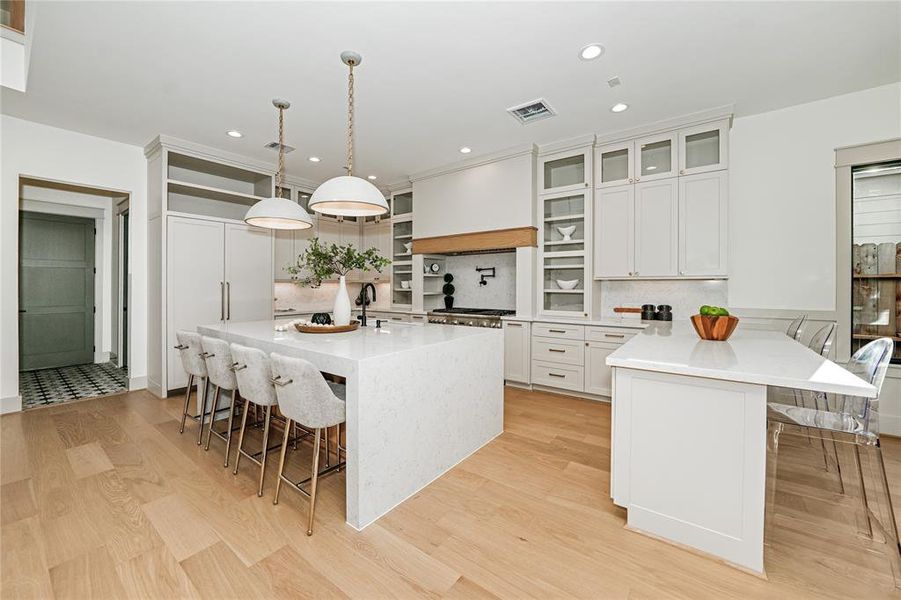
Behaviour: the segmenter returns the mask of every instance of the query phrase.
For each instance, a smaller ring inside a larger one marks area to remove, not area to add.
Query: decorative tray
[[[300,323],[295,323],[294,325],[297,331],[303,333],[323,334],[332,333],[339,333],[355,331],[360,325],[360,321],[354,320],[350,324],[341,326],[333,325],[319,325]]]

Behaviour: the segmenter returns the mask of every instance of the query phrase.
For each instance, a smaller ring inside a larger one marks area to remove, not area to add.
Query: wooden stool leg
[[[250,402],[249,400],[245,399],[245,403],[243,412],[239,437],[238,446],[233,474],[237,476],[242,451],[245,431]]]
[[[317,428],[315,432],[315,437],[312,464],[310,503],[310,507],[308,525],[307,535],[311,537],[314,517],[317,490],[319,457],[321,440],[322,428]]]
[[[189,375],[188,380],[187,386],[185,394],[185,400],[179,433],[183,434],[185,427],[186,420],[188,413],[191,394],[192,387],[193,387],[195,378],[194,375]]]
[[[273,504],[277,505],[278,503],[280,490],[288,446],[288,442],[291,430],[291,421],[290,419],[285,422],[285,428],[280,455],[277,477],[276,482],[276,486]]]
[[[267,462],[268,450],[268,442],[270,427],[270,420],[272,407],[271,405],[266,407],[264,417],[265,421],[264,425],[261,462],[258,492],[258,497],[262,497],[265,472]]]
[[[214,425],[215,417],[219,401],[221,390],[220,385],[215,385],[213,389],[209,423],[207,431],[207,435],[204,450],[208,452],[212,434],[212,430]]]
[[[224,465],[227,469],[229,463],[230,449],[234,416],[234,411],[237,398],[239,394],[237,388],[232,390],[226,436],[226,441]]]

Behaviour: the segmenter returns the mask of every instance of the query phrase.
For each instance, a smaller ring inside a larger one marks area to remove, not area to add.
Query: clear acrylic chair
[[[768,489],[767,510],[767,538],[772,536],[774,515],[776,472],[780,437],[784,435],[810,435],[835,444],[850,456],[847,464],[856,470],[858,494],[862,509],[859,514],[858,531],[865,536],[873,539],[874,528],[878,529],[887,546],[896,587],[901,588],[901,550],[880,441],[878,423],[878,399],[894,349],[894,342],[889,338],[881,338],[871,342],[856,352],[847,365],[847,369],[876,388],[876,398],[866,398],[836,394],[816,394],[812,406],[798,406],[773,402],[768,404],[768,449],[767,472]],[[872,494],[869,490],[863,466],[866,462],[871,465],[872,471],[870,481],[876,488]],[[874,510],[872,505],[878,494],[878,509]],[[862,452],[867,460],[862,462]]]
[[[786,335],[799,342],[801,336],[802,328],[803,324],[807,318],[807,314],[802,314],[792,320],[788,327],[786,331]]]
[[[319,371],[308,361],[298,358],[288,357],[273,353],[271,357],[272,371],[272,382],[275,386],[280,410],[287,419],[281,450],[275,494],[273,503],[278,504],[280,488],[283,481],[310,498],[310,505],[307,535],[312,535],[318,480],[320,476],[342,469],[340,435],[338,439],[338,464],[319,470],[320,448],[323,430],[327,436],[329,428],[338,426],[345,421],[345,385],[327,382]],[[284,476],[284,471],[290,426],[294,422],[315,432],[311,473],[310,477],[300,482],[294,482]],[[309,493],[301,487],[308,483],[310,487]]]

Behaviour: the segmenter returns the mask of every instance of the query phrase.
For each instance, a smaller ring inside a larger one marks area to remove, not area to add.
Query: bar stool
[[[894,342],[889,338],[880,338],[869,343],[855,352],[848,364],[847,369],[876,388],[876,397],[871,399],[834,394],[820,394],[817,408],[798,407],[772,403],[768,404],[767,506],[766,531],[772,534],[776,472],[780,437],[792,433],[785,427],[790,426],[817,436],[828,437],[832,441],[853,450],[853,462],[856,466],[863,518],[858,524],[860,533],[867,537],[873,538],[873,525],[879,529],[886,543],[896,587],[901,588],[901,550],[881,446],[878,425],[879,396],[894,349]],[[879,504],[883,513],[881,518],[871,509],[861,459],[861,450],[867,451],[875,465],[876,483],[882,498]]]
[[[269,448],[268,445],[272,408],[277,405],[277,399],[273,384],[269,358],[263,351],[233,343],[230,347],[234,362],[234,373],[236,377],[239,394],[245,401],[242,417],[235,465],[233,473],[237,475],[242,454],[260,467],[258,497],[262,496],[264,479],[268,452],[279,447]],[[262,448],[259,453],[250,454],[243,450],[243,445],[250,403],[265,409],[264,419]],[[259,455],[260,459],[255,458]]]
[[[201,356],[201,337],[199,333],[184,330],[180,330],[175,332],[178,343],[174,348],[179,350],[182,365],[188,376],[188,381],[185,394],[185,400],[179,433],[183,433],[188,415],[191,391],[196,382],[199,395],[199,415],[190,415],[193,420],[199,420],[200,424],[197,443],[199,446],[202,442],[203,425],[206,409],[208,374],[205,361]]]
[[[205,362],[209,380],[213,387],[211,407],[211,416],[204,449],[209,450],[211,437],[214,434],[225,442],[225,454],[224,467],[228,467],[235,406],[238,397],[237,382],[234,370],[234,364],[228,342],[217,338],[201,336],[201,344],[203,351],[201,355]],[[214,429],[215,416],[218,411],[219,399],[222,389],[230,393],[231,399],[229,408],[227,428],[222,434]]]
[[[273,353],[271,357],[273,374],[272,381],[275,385],[280,410],[287,420],[280,456],[274,503],[278,503],[281,482],[285,481],[310,499],[310,506],[307,535],[312,535],[318,481],[319,476],[337,471],[344,466],[340,459],[342,447],[338,438],[338,463],[319,472],[319,460],[322,432],[339,425],[345,421],[345,385],[326,382],[321,373],[309,362],[303,359],[288,357]],[[289,430],[293,421],[304,427],[315,430],[311,476],[300,482],[293,482],[284,476],[284,470]],[[310,492],[305,491],[301,486],[309,481]]]
[[[801,328],[803,324],[807,318],[807,314],[802,314],[791,321],[786,331],[786,335],[797,341],[801,340],[800,339],[801,333]]]

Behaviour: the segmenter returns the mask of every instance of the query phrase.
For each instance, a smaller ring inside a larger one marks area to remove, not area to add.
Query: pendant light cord
[[[347,162],[346,169],[348,177],[353,175],[353,155],[354,133],[354,75],[353,71],[354,65],[353,61],[349,61],[348,92],[348,120],[347,143]]]
[[[284,133],[284,108],[279,107],[279,118],[278,122],[279,134],[279,154],[278,163],[277,186],[283,189],[284,185],[284,164],[285,156]]]

